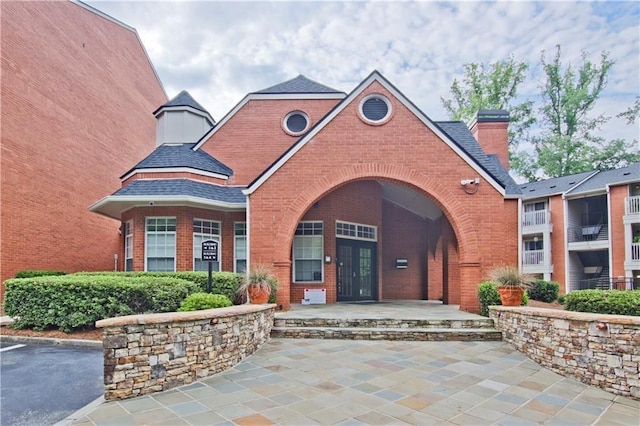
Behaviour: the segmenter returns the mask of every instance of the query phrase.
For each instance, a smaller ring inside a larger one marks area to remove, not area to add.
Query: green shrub
[[[498,305],[502,305],[497,283],[490,281],[486,281],[478,285],[478,297],[480,304],[480,314],[489,317],[489,306]],[[522,299],[521,306],[526,306],[529,300],[529,296],[525,290]]]
[[[190,295],[182,302],[179,311],[183,312],[225,307],[232,306],[232,304],[228,297],[220,294],[213,294],[198,292]]]
[[[559,285],[557,282],[549,281],[539,280],[534,283],[531,286],[528,290],[529,296],[531,299],[548,303],[555,301],[558,297],[559,291]]]
[[[63,271],[51,270],[24,270],[16,273],[15,278],[30,278],[44,276],[57,276],[66,275],[67,273]]]
[[[640,291],[634,290],[630,291],[610,290],[580,290],[571,292],[565,295],[563,304],[566,309],[572,311],[619,315],[640,316]]]
[[[73,275],[103,275],[133,277],[166,277],[182,279],[189,281],[197,285],[197,289],[192,292],[206,292],[208,281],[208,272],[200,271],[162,272],[114,272],[81,272]],[[235,300],[237,290],[244,277],[240,274],[229,272],[214,272],[212,275],[212,294],[221,294],[227,296],[231,301]]]
[[[564,294],[559,294],[557,298],[557,302],[562,305],[564,305],[566,295]]]
[[[6,280],[5,285],[4,309],[6,314],[14,318],[14,327],[41,330],[55,327],[66,332],[81,328],[93,327],[96,320],[117,316],[151,312],[170,312],[178,309],[182,300],[191,293],[197,291],[197,286],[188,281],[169,277],[134,277],[91,274],[74,274],[62,276],[51,276]]]

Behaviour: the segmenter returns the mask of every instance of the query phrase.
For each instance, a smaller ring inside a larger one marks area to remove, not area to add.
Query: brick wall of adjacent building
[[[551,222],[553,225],[553,230],[551,234],[551,251],[553,270],[551,278],[560,284],[560,293],[563,294],[568,291],[565,270],[566,266],[565,259],[566,253],[564,228],[565,230],[564,211],[564,201],[560,195],[549,197],[549,206],[551,218]]]
[[[155,120],[151,112],[166,101],[166,97],[136,33],[71,2],[1,2],[2,49],[1,92],[2,101],[1,166],[1,204],[0,281],[23,269],[55,269],[69,271],[114,269],[114,255],[119,249],[118,222],[89,212],[87,207],[120,187],[119,176],[155,148]]]
[[[629,197],[629,185],[620,185],[610,187],[609,196],[609,207],[612,221],[609,224],[610,229],[611,267],[610,266],[611,275],[614,279],[625,276],[625,271],[624,266],[626,250],[630,248],[625,247],[625,225],[621,219],[625,214],[625,197]]]
[[[443,210],[453,228],[457,242],[458,263],[456,281],[450,280],[450,292],[458,297],[463,309],[478,310],[477,285],[490,268],[497,264],[517,264],[517,200],[507,200],[483,178],[475,194],[466,194],[460,184],[461,179],[478,178],[478,173],[379,84],[374,82],[281,167],[250,196],[251,238],[251,258],[275,264],[280,281],[290,280],[291,265],[290,256],[291,241],[300,214],[338,186],[351,181],[378,179],[407,184],[431,199]],[[392,117],[386,124],[373,126],[365,123],[358,118],[358,105],[362,97],[372,93],[384,93],[393,103]],[[290,298],[288,285],[278,292],[278,303],[288,305]]]

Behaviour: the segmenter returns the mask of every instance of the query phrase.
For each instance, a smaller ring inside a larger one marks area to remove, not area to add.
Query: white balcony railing
[[[540,265],[544,264],[544,250],[529,250],[524,252],[523,265]]]
[[[631,196],[625,198],[625,214],[630,215],[640,214],[640,196]]]
[[[634,261],[639,261],[640,259],[640,243],[632,243],[631,248],[631,260]]]
[[[547,210],[539,210],[535,211],[525,212],[523,215],[523,224],[522,222],[523,227],[545,225],[550,223],[550,212]]]

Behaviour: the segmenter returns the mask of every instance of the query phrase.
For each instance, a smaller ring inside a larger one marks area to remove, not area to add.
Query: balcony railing
[[[522,226],[525,227],[534,226],[545,225],[550,223],[550,212],[547,210],[538,210],[536,211],[525,212],[523,215],[523,219]]]
[[[544,264],[544,250],[528,250],[524,252],[523,265],[540,265]]]
[[[625,214],[630,215],[640,214],[640,196],[631,196],[625,198]]]
[[[579,227],[573,227],[567,228],[568,241],[571,243],[574,242],[597,241],[608,240],[608,224],[599,224],[597,225],[587,225]]]
[[[614,279],[606,278],[597,278],[581,280],[579,282],[579,289],[582,290],[588,289],[609,290],[640,290],[640,278],[625,277],[623,278],[618,278]]]
[[[631,248],[631,259],[632,261],[636,261],[640,260],[640,243],[632,243]]]

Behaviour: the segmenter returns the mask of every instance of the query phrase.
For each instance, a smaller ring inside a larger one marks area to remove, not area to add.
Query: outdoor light
[[[330,262],[331,264],[332,259],[330,255],[326,255],[325,258],[325,263],[329,264]]]

